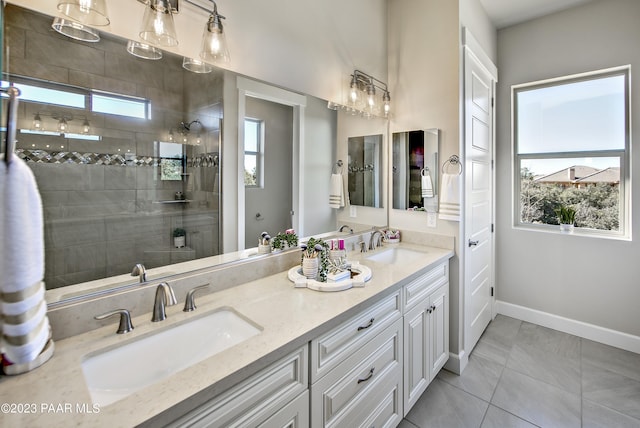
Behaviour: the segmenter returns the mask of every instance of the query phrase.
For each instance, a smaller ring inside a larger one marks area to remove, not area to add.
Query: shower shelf
[[[163,204],[168,204],[185,203],[189,203],[193,201],[191,200],[161,200],[159,201],[155,201],[152,203]]]

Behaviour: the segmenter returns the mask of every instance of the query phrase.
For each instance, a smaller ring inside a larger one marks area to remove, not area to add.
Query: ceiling
[[[539,17],[562,10],[590,2],[591,0],[479,0],[493,23],[498,29]]]

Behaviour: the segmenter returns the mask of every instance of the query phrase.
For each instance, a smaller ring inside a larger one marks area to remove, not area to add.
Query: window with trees
[[[250,186],[257,187],[262,185],[261,172],[263,138],[262,121],[249,118],[245,119],[244,136],[244,151],[245,181],[245,186]]]
[[[628,216],[629,196],[629,66],[544,81],[512,86],[514,163],[515,183],[514,214],[516,226],[553,230],[558,230],[550,225],[559,225],[556,212],[561,205],[575,209],[575,225],[577,233],[625,237],[629,235]]]

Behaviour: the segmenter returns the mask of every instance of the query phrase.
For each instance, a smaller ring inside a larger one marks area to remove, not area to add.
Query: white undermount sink
[[[179,324],[169,327],[139,338],[135,338],[121,346],[87,355],[82,362],[82,369],[93,403],[105,406],[124,398],[139,390],[166,378],[186,368],[259,334],[261,329],[230,308],[224,308]],[[130,335],[136,335],[134,330]]]
[[[404,248],[391,248],[389,249],[385,249],[370,255],[365,258],[375,262],[390,264],[411,263],[426,256],[426,252],[412,250]]]

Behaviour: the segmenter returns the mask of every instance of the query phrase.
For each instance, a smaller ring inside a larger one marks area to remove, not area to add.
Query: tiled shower
[[[99,43],[78,42],[54,32],[51,28],[51,18],[7,4],[6,9],[6,44],[10,47],[2,80],[82,94],[101,93],[143,100],[149,108],[145,118],[94,112],[89,101],[86,108],[74,108],[56,104],[56,100],[44,102],[20,100],[16,154],[33,169],[42,196],[45,225],[46,288],[54,288],[130,272],[135,263],[141,263],[150,268],[219,254],[220,248],[220,126],[222,119],[222,73],[194,74],[182,68],[182,58],[166,54],[159,62],[137,58],[125,51],[126,41],[103,35]],[[170,179],[162,172],[165,146],[177,147],[181,156],[170,156],[180,172]],[[177,228],[186,230],[186,247],[174,248],[172,232]],[[66,134],[57,127],[62,117],[67,121]],[[36,115],[41,123],[34,129]]]

